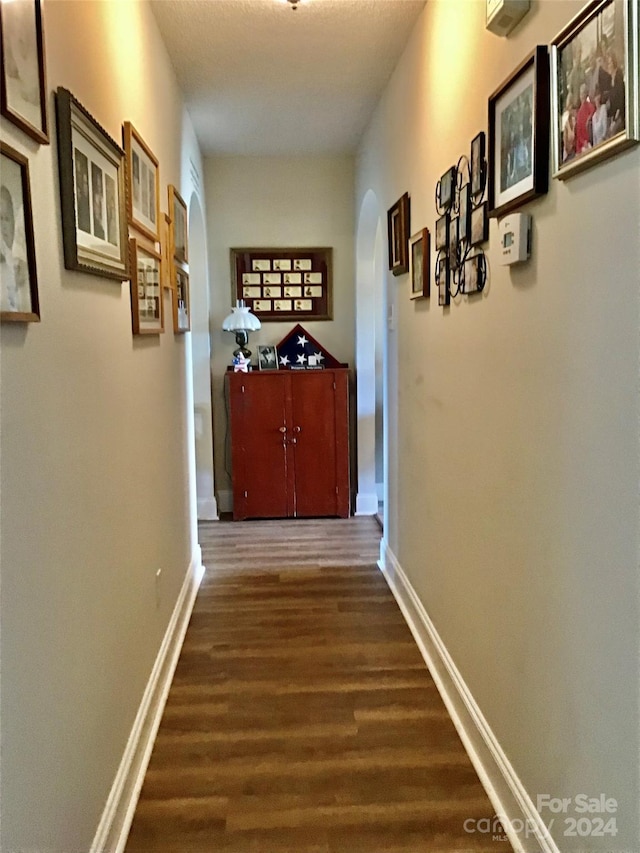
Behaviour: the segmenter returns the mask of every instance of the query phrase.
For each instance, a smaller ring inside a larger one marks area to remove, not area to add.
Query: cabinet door
[[[346,372],[319,371],[291,374],[292,420],[291,434],[296,441],[293,445],[295,460],[295,515],[300,517],[337,515],[347,517],[349,513],[348,410],[348,378]]]
[[[285,517],[293,514],[293,479],[292,448],[287,442],[287,433],[282,430],[287,428],[287,376],[275,373],[259,374],[234,374],[230,376],[230,402],[234,504],[234,518]]]

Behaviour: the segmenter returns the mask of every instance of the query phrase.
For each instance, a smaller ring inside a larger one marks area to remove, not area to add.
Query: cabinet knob
[[[299,426],[294,426],[293,428],[293,432],[296,433],[300,433],[301,431],[301,427]]]
[[[287,427],[285,426],[281,426],[279,429],[280,432],[284,434],[285,433],[287,432]]]

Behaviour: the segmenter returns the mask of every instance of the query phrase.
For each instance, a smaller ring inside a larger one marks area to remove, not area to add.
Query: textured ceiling
[[[295,11],[283,0],[151,0],[151,5],[174,67],[204,153],[285,154],[353,151],[390,76],[426,0],[302,0]]]

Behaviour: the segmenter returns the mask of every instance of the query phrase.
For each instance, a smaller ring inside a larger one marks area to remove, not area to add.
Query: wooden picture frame
[[[1,179],[0,199],[0,322],[40,322],[40,315],[37,282],[34,231],[32,214],[29,167],[27,158],[0,140]]]
[[[300,321],[305,318],[322,321],[333,319],[332,247],[259,247],[255,248],[232,248],[230,252],[232,301],[243,300],[247,306],[263,322]]]
[[[488,99],[488,196],[490,217],[499,217],[548,192],[549,165],[549,60],[546,46],[537,46]]]
[[[173,261],[171,251],[170,218],[167,213],[160,213],[160,237],[162,260],[162,277],[163,287],[169,290],[173,290],[173,279],[172,275]]]
[[[279,367],[277,347],[273,345],[258,345],[257,349],[258,359],[258,370],[274,370],[279,369]]]
[[[168,186],[170,229],[170,237],[171,255],[174,260],[180,263],[184,264],[188,263],[188,231],[187,206],[177,190],[172,184]]]
[[[407,192],[387,211],[388,231],[389,268],[395,276],[407,273],[409,269],[408,244],[410,229],[410,200]]]
[[[174,334],[180,334],[189,332],[191,328],[190,297],[189,275],[179,264],[173,264],[173,276],[172,299]]]
[[[127,194],[126,192],[128,224],[154,242],[160,240],[161,230],[159,161],[131,123],[126,121],[123,126],[123,140],[125,153]]]
[[[132,330],[134,335],[159,334],[164,331],[164,307],[162,277],[162,258],[159,253],[141,243],[135,238],[130,238],[130,268],[131,276],[130,283],[132,318]]]
[[[411,299],[430,298],[430,232],[426,227],[412,236],[409,241],[409,276],[411,284]]]
[[[65,268],[123,281],[128,280],[128,242],[125,197],[125,173],[124,152],[70,92],[60,86],[56,98],[57,116],[58,150],[64,257]]]
[[[0,111],[5,117],[33,139],[43,144],[49,144],[44,33],[41,0],[23,0],[13,3],[0,2],[0,43],[2,50],[0,85]]]
[[[564,180],[640,142],[639,70],[640,62],[639,51],[640,29],[638,0],[592,0],[553,41],[551,46],[552,146],[552,166],[554,178]]]

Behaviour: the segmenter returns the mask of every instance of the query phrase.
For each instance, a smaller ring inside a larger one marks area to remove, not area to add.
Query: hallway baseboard
[[[403,614],[483,786],[488,795],[516,853],[560,853],[525,788],[506,756],[420,600],[394,554],[383,539],[381,543],[379,566]]]
[[[89,853],[122,853],[125,845],[166,701],[185,636],[197,592],[205,570],[202,564],[201,550],[198,546],[190,564],[141,701],[118,771],[116,775]]]
[[[376,493],[359,492],[356,496],[356,504],[355,515],[358,516],[364,515],[365,516],[375,515],[378,511],[378,499]]]
[[[215,521],[219,520],[217,501],[215,497],[211,497],[209,498],[198,498],[197,505],[198,521]]]

